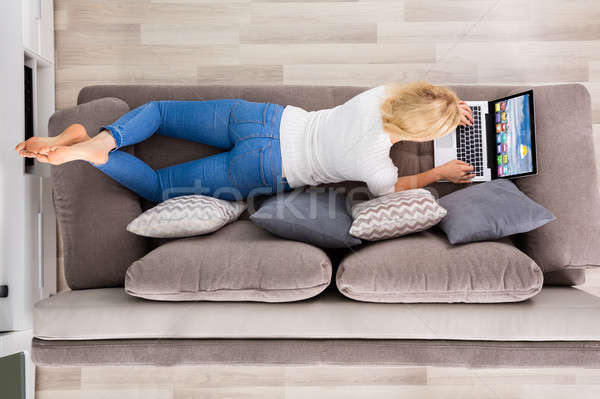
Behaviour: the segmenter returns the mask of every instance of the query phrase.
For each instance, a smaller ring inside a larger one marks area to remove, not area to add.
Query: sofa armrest
[[[515,184],[528,196],[551,211],[557,219],[535,230],[514,237],[515,244],[528,255],[546,272],[575,267],[600,266],[600,200],[592,131],[590,94],[585,87],[579,84],[569,84],[534,87],[535,119],[538,174],[514,180]]]
[[[140,197],[120,185],[83,160],[51,167],[54,203],[63,248],[65,276],[68,286],[73,289],[101,288],[123,285],[126,271],[131,263],[144,255],[148,250],[148,239],[126,232],[126,225],[141,213]],[[130,109],[123,100],[115,98],[103,98],[53,113],[49,121],[49,136],[56,136],[71,124],[79,123],[85,126],[90,137],[96,135],[101,126],[112,122]]]

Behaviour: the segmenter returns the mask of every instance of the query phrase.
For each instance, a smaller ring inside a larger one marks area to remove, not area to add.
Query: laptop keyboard
[[[465,162],[473,166],[476,176],[483,176],[484,167],[483,160],[484,162],[483,156],[481,110],[481,106],[471,106],[474,122],[472,126],[458,126],[456,130],[457,150],[457,159]]]

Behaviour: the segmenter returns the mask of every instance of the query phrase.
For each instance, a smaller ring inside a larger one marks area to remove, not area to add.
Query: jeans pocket
[[[264,125],[266,120],[266,115],[267,103],[261,103],[249,102],[244,100],[240,100],[237,104],[232,107],[231,112],[231,116],[233,121],[238,124],[249,123],[260,124]]]
[[[250,138],[269,138],[273,136],[274,127],[272,123],[267,123],[267,112],[270,112],[268,103],[257,103],[240,100],[237,104],[232,107],[230,114],[230,135],[234,142],[238,142]]]

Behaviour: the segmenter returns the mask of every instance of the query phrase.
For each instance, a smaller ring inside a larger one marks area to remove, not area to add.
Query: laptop
[[[533,90],[490,101],[466,101],[472,111],[474,122],[472,126],[459,126],[452,132],[441,138],[434,140],[434,163],[436,167],[454,159],[461,160],[473,166],[476,175],[471,181],[480,182],[501,178],[517,178],[537,174],[537,161],[536,156]]]

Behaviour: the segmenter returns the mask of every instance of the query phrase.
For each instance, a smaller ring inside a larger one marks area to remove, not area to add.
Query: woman
[[[57,165],[76,160],[84,160],[147,200],[158,202],[174,196],[194,193],[235,200],[262,194],[270,194],[302,186],[353,180],[365,182],[372,194],[379,196],[406,189],[423,187],[442,178],[457,183],[468,183],[474,176],[471,165],[455,160],[417,175],[397,178],[397,170],[389,156],[390,147],[400,140],[427,141],[446,135],[459,125],[473,124],[470,107],[448,89],[421,82],[375,87],[360,94],[341,105],[330,109],[308,112],[298,107],[231,99],[204,101],[152,101],[132,110],[111,124],[101,127],[99,134],[91,139],[82,125],[74,124],[54,138],[32,138],[15,146],[20,155]],[[156,132],[162,135],[205,143],[228,151],[208,157],[161,169],[155,171],[136,157],[117,149],[146,140]]]

